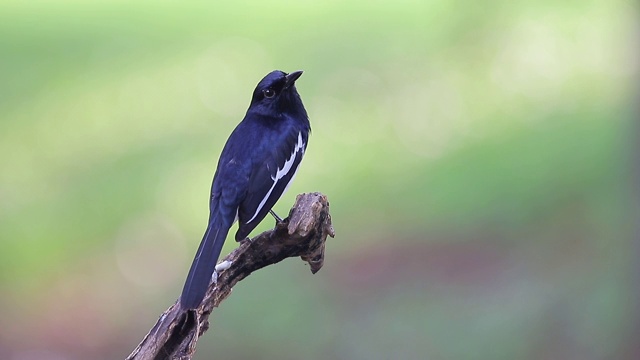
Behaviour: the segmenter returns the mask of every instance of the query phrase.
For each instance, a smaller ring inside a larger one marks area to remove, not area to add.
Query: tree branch
[[[323,266],[325,243],[327,236],[335,237],[329,210],[329,203],[325,195],[316,192],[298,195],[294,206],[289,213],[289,217],[272,229],[261,234],[250,240],[241,241],[239,247],[222,260],[231,262],[230,267],[220,272],[216,283],[210,284],[206,296],[198,309],[187,311],[181,309],[178,301],[163,313],[157,322],[137,347],[126,359],[131,360],[190,360],[195,352],[197,340],[209,327],[208,319],[210,314],[231,292],[233,286],[256,270],[279,262],[288,257],[300,257],[309,264],[312,273],[316,273]]]

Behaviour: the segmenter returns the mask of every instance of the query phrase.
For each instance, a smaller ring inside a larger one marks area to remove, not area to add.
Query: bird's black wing
[[[249,184],[246,196],[240,205],[238,213],[239,227],[236,237],[237,241],[243,240],[264,218],[292,182],[306,149],[308,134],[304,130],[292,134],[281,140],[284,145],[271,148],[279,150],[267,154],[264,162],[257,164],[249,180]]]

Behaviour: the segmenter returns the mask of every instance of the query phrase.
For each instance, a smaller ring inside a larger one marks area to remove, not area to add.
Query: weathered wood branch
[[[126,359],[131,360],[186,360],[191,359],[195,351],[198,338],[209,329],[209,314],[231,293],[233,286],[256,270],[279,262],[288,257],[300,257],[309,264],[312,273],[316,273],[323,266],[326,236],[335,236],[329,211],[329,203],[325,195],[318,193],[298,194],[294,207],[290,210],[289,217],[273,229],[241,242],[237,248],[222,260],[231,262],[230,267],[220,272],[216,283],[211,284],[201,305],[195,310],[185,311],[181,309],[178,301],[164,312],[157,322],[137,347]]]

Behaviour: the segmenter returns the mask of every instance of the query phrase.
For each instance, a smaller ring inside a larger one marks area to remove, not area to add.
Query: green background
[[[169,1],[1,1],[0,6],[0,359],[123,359],[177,296],[206,224],[210,183],[223,142],[244,114],[256,82],[273,69],[306,71],[297,84],[311,119],[313,133],[296,181],[274,210],[285,215],[299,192],[321,191],[329,197],[337,237],[328,241],[324,268],[314,276],[298,258],[259,271],[241,283],[211,318],[211,330],[199,341],[196,359],[637,359],[639,273],[638,214],[632,177],[633,144],[640,129],[632,123],[638,43],[635,5],[626,1],[366,1],[173,2]],[[237,245],[229,238],[224,254]],[[274,225],[269,217],[258,230]]]

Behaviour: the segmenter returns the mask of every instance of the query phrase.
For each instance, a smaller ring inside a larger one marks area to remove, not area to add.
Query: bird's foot
[[[273,216],[276,221],[276,225],[283,223],[283,219],[278,216],[273,210],[271,210],[269,211],[272,216]]]
[[[272,216],[273,216],[276,221],[276,223],[282,223],[283,221],[283,219],[278,216],[273,210],[271,210],[269,211]]]

